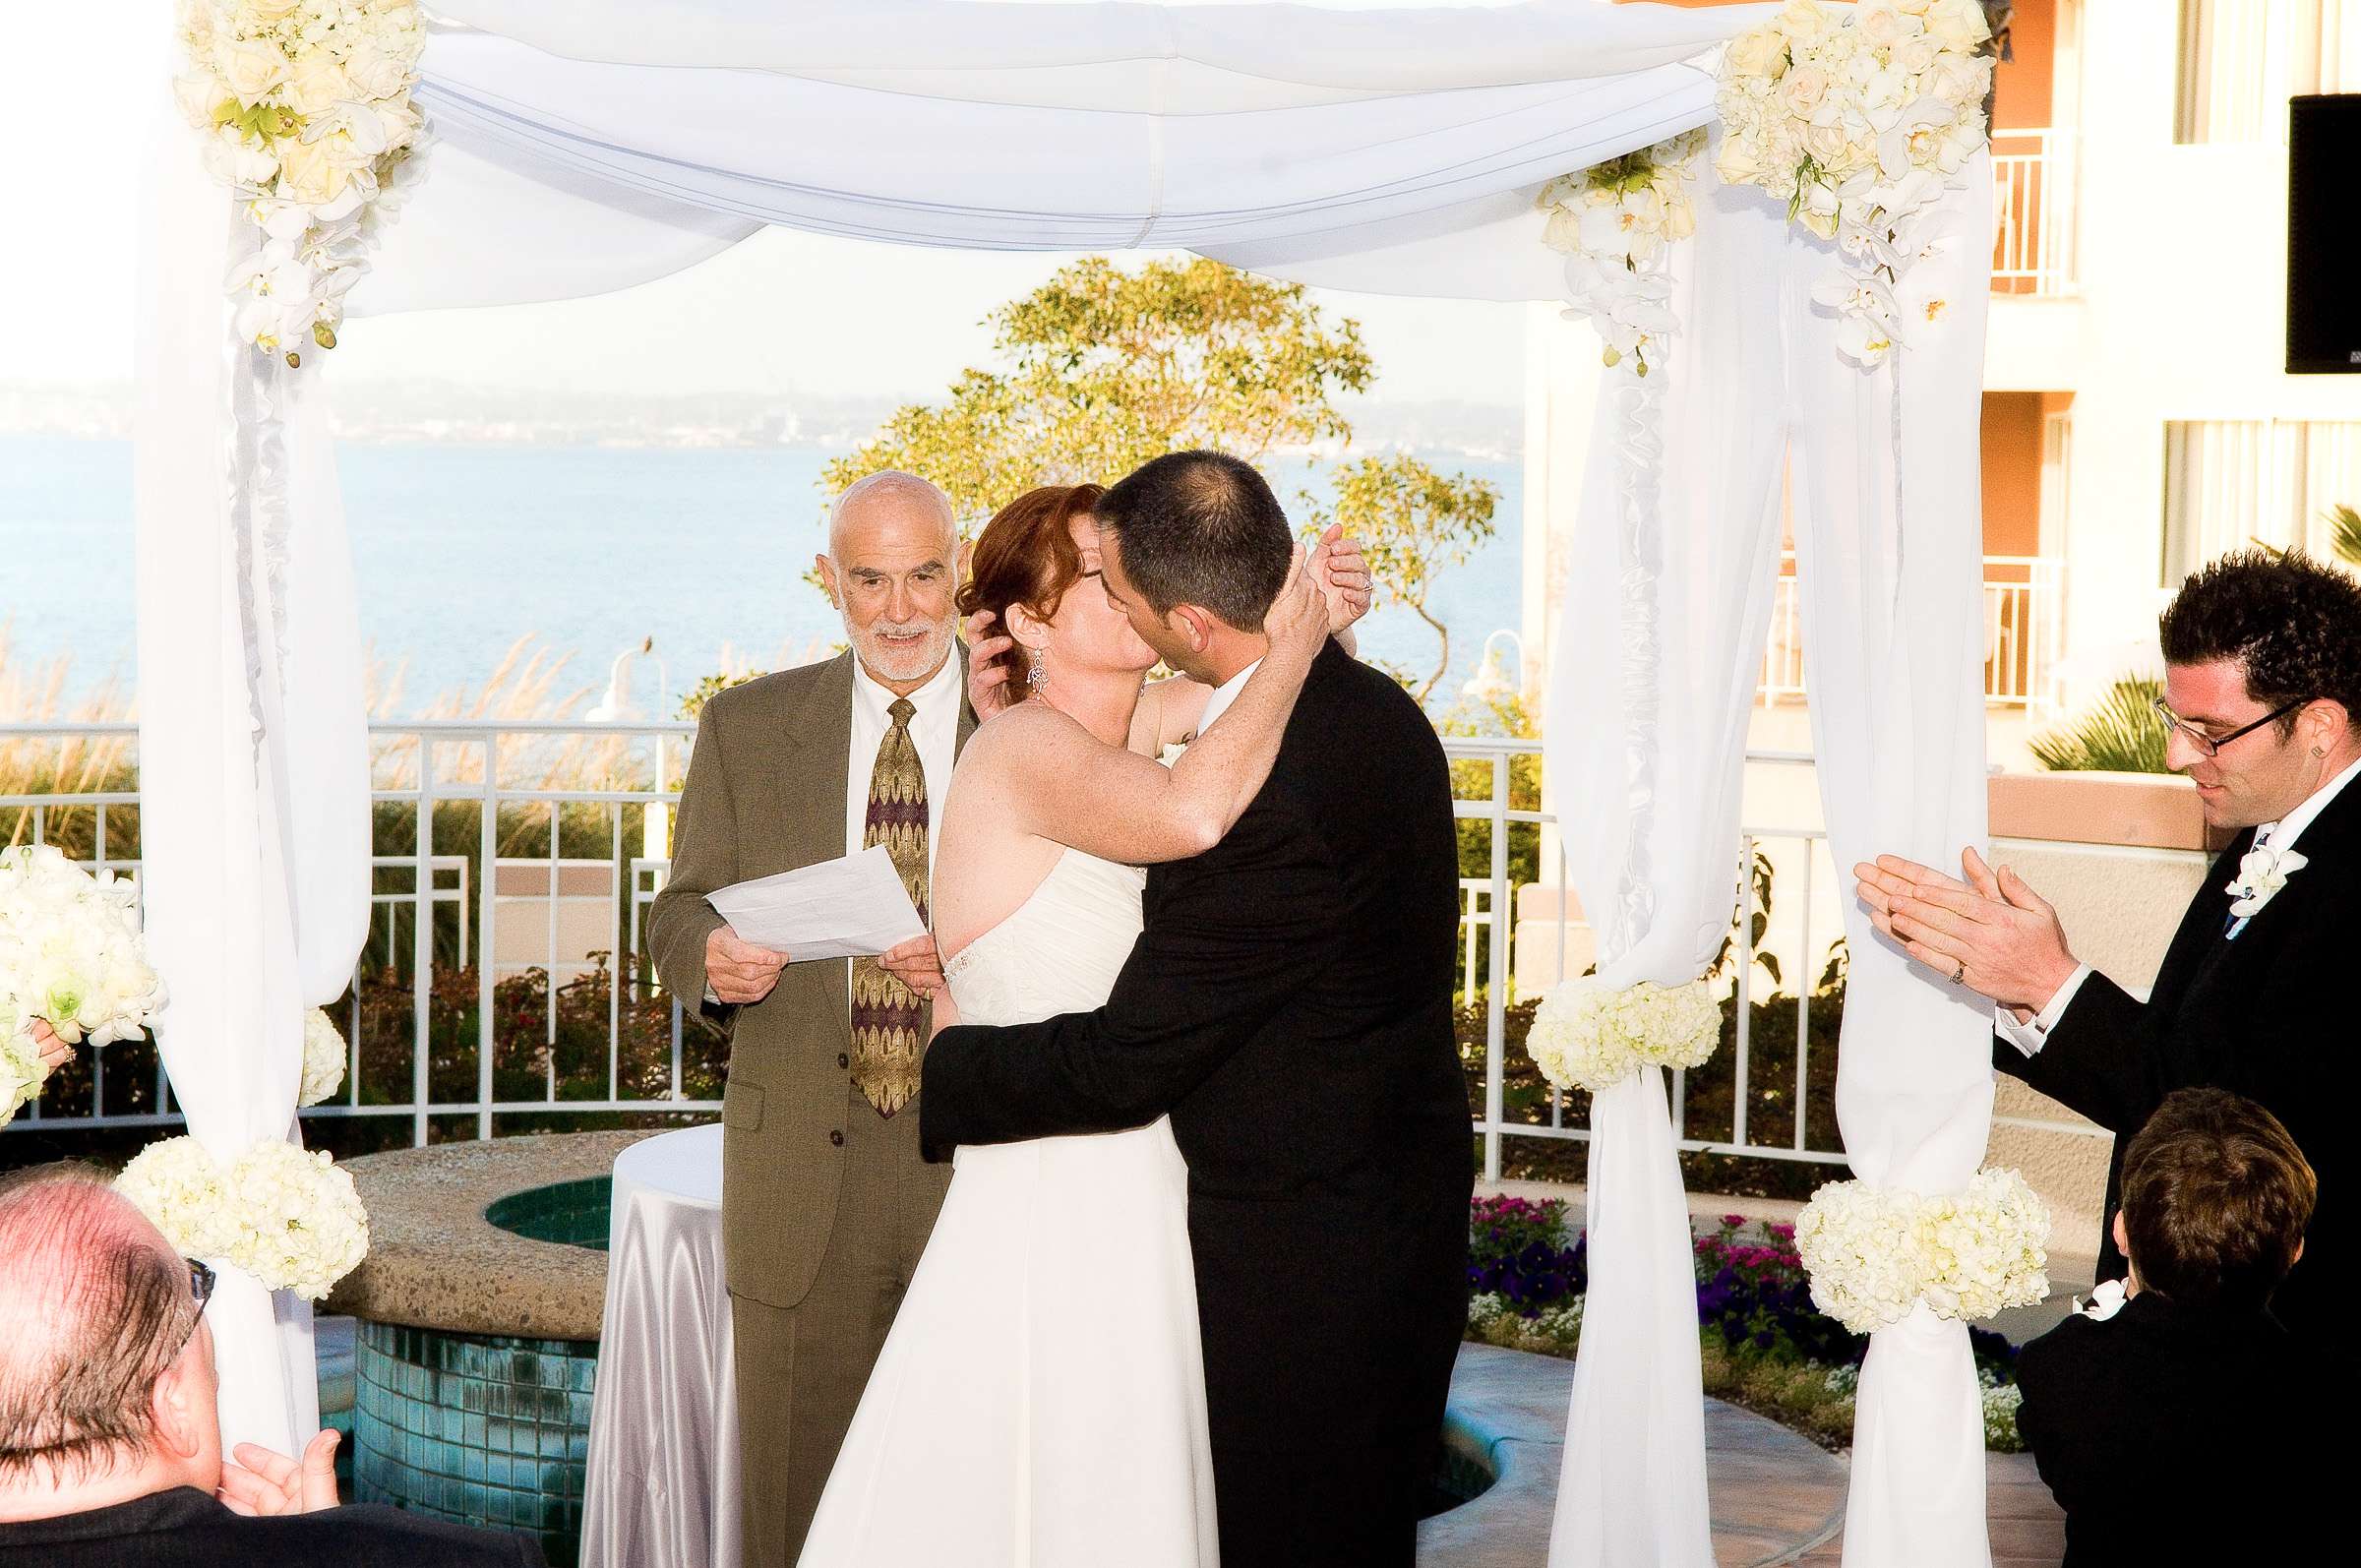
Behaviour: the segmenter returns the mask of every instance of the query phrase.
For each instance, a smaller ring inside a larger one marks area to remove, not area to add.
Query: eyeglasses
[[[216,1278],[215,1272],[207,1264],[197,1259],[184,1257],[182,1261],[187,1265],[191,1297],[197,1308],[174,1353],[175,1357],[193,1339],[214,1289]]]
[[[2296,698],[2258,719],[2220,736],[2211,735],[2180,716],[2159,695],[2151,705],[2172,730],[2177,731],[2205,756],[2211,757],[2229,744],[2271,723],[2305,705],[2311,698]]]

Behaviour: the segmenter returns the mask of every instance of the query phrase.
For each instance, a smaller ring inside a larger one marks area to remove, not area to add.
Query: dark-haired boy
[[[2342,1422],[2361,1385],[2347,1364],[2319,1358],[2289,1336],[2268,1310],[2270,1297],[2303,1250],[2318,1192],[2313,1171],[2280,1121],[2256,1104],[2216,1088],[2173,1092],[2126,1149],[2114,1236],[2131,1260],[2120,1297],[2112,1293],[2021,1352],[2019,1430],[2067,1516],[2067,1568],[2116,1564],[2288,1562],[2333,1528],[2344,1508],[2331,1476],[2343,1466]]]
[[[1998,1001],[1995,1065],[2119,1135],[2107,1205],[2114,1213],[2121,1188],[2121,1140],[2140,1127],[2169,1091],[2194,1085],[2229,1088],[2277,1115],[2318,1165],[2322,1194],[2312,1257],[2289,1277],[2273,1311],[2320,1356],[2356,1359],[2344,1312],[2355,1286],[2349,1225],[2347,1110],[2361,1093],[2361,1059],[2343,1046],[2354,1034],[2353,970],[2361,939],[2361,581],[2302,555],[2244,550],[2216,560],[2187,579],[2161,618],[2167,762],[2194,780],[2209,826],[2237,832],[2191,902],[2145,1001],[2075,958],[2055,911],[2006,867],[1994,872],[1969,848],[1964,883],[1894,856],[1855,869],[1872,921],[1944,979]],[[2111,1235],[2102,1237],[2099,1278],[2121,1278],[2125,1264]]]

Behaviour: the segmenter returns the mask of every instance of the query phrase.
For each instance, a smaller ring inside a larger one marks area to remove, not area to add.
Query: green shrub
[[[2162,684],[2149,678],[2128,677],[2115,683],[2090,708],[2063,725],[2031,738],[2028,748],[2044,768],[2059,771],[2091,770],[2157,773],[2171,772],[2165,757],[2168,725],[2152,704],[2162,695]]]

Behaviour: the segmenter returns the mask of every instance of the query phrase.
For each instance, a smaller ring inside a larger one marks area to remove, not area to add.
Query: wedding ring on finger
[[[1954,972],[1950,979],[1955,986],[1963,984],[1967,968],[1966,960],[1963,956],[1958,961]]]

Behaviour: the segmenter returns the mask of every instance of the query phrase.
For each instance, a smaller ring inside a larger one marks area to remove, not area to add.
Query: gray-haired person
[[[528,1538],[469,1530],[377,1506],[337,1507],[333,1432],[320,1433],[299,1462],[248,1444],[223,1457],[212,1343],[202,1313],[211,1271],[178,1255],[155,1227],[90,1167],[51,1164],[0,1179],[0,1564],[70,1568],[185,1568],[223,1563],[249,1568],[535,1568],[543,1555]]]

